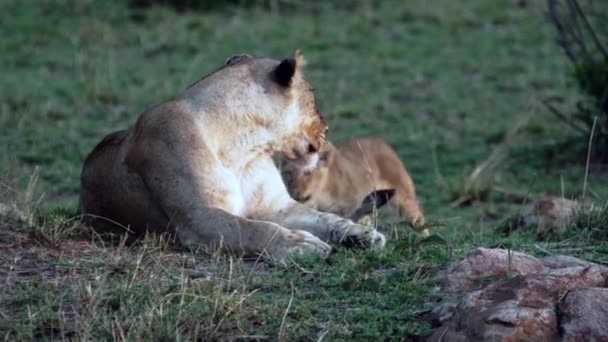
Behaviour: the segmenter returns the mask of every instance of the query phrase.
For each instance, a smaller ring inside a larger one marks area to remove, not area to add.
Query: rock
[[[27,221],[27,216],[14,205],[15,204],[11,205],[4,204],[0,202],[0,217],[12,217],[24,222]]]
[[[577,267],[588,267],[593,266],[594,270],[597,269],[601,275],[606,281],[603,287],[608,287],[608,267],[602,265],[598,265],[575,257],[562,255],[552,256],[546,257],[541,260],[546,267],[553,270],[554,275],[559,269],[571,269]],[[564,272],[568,272],[567,270]]]
[[[575,257],[563,255],[555,255],[553,256],[549,256],[541,259],[541,262],[547,267],[553,269],[565,268],[569,267],[578,266],[590,266],[595,264]]]
[[[445,322],[449,320],[453,315],[458,306],[459,301],[448,301],[438,305],[430,311],[426,311],[419,315],[419,320],[426,322],[433,328],[440,326]]]
[[[552,233],[562,234],[571,225],[576,215],[580,208],[580,204],[576,201],[574,201],[563,198],[548,197],[540,200],[535,203],[531,212],[524,219],[524,225],[537,225],[537,235],[542,236]]]
[[[553,197],[545,197],[524,208],[520,214],[516,215],[509,220],[506,227],[501,228],[507,233],[521,228],[526,229],[532,229],[536,230],[536,234],[541,238],[551,234],[560,234],[565,232],[572,224],[577,214],[582,208],[579,202],[563,198]]]
[[[559,305],[559,311],[561,315],[561,319],[562,341],[608,341],[608,300],[608,288],[580,288],[570,291]]]
[[[454,339],[475,340],[487,340],[491,339],[502,340],[506,339],[521,340],[525,338],[548,339],[555,339],[556,335],[557,317],[554,311],[550,309],[551,302],[548,298],[551,291],[540,282],[529,283],[524,276],[520,275],[513,278],[494,284],[483,290],[472,292],[463,299],[456,309],[451,320],[447,324],[444,330],[437,329],[430,339],[432,341],[439,341],[442,334],[447,342]],[[534,335],[526,335],[524,331],[532,331]],[[521,303],[522,298],[525,302]]]
[[[9,215],[10,212],[12,212],[12,208],[7,205],[0,202],[0,216],[5,216]]]
[[[453,264],[440,276],[441,287],[447,290],[465,295],[458,301],[441,304],[421,318],[434,328],[430,341],[554,341],[558,340],[571,341],[587,340],[608,341],[608,306],[598,303],[608,303],[608,273],[606,267],[575,258],[564,256],[552,256],[540,260],[522,253],[513,253],[511,259],[511,277],[506,276],[504,264],[508,262],[508,254],[506,250],[478,248]],[[491,280],[484,283],[479,280],[483,278]]]
[[[502,249],[497,249],[477,248],[450,266],[446,271],[440,272],[439,276],[439,280],[442,290],[456,293],[469,292],[473,290],[478,289],[490,280],[501,279],[507,277],[507,275],[522,275],[544,271],[547,269],[540,260],[531,256],[517,252],[512,252],[509,257],[509,251]]]

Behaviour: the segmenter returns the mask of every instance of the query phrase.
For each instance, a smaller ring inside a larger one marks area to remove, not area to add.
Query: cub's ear
[[[292,79],[295,74],[296,70],[296,59],[292,58],[287,58],[282,61],[273,71],[274,77],[277,83],[282,86],[286,87],[290,86]]]

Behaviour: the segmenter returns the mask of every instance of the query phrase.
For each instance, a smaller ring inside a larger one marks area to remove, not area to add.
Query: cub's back
[[[380,137],[366,137],[346,141],[337,145],[336,148],[342,156],[352,164],[353,168],[360,169],[363,173],[367,173],[371,170],[373,176],[382,178],[383,181],[394,184],[397,184],[403,181],[403,175],[406,171],[400,159],[393,149]]]

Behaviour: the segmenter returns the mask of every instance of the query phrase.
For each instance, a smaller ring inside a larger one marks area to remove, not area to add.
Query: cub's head
[[[283,162],[283,175],[290,193],[293,198],[298,201],[316,207],[320,205],[323,200],[325,190],[330,179],[330,166],[332,163],[336,152],[334,147],[330,142],[326,142],[322,147],[319,153],[319,160],[315,168],[309,169],[302,167],[301,163],[295,162],[291,160],[287,160]]]

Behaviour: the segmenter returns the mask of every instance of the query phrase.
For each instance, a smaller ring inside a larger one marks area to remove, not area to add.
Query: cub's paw
[[[309,254],[316,254],[325,259],[330,254],[332,247],[328,244],[319,239],[319,238],[308,232],[300,230],[293,230],[286,233],[271,246],[270,252],[274,258],[280,261],[285,261],[290,256]]]
[[[424,226],[425,222],[425,218],[423,214],[422,213],[418,213],[412,217],[410,223],[411,221],[412,226],[418,229],[419,229]]]
[[[357,224],[347,226],[339,235],[338,242],[351,247],[355,247],[370,248],[376,250],[383,249],[386,244],[386,237],[375,229]]]
[[[425,218],[423,214],[419,212],[419,213],[416,214],[412,216],[410,222],[415,231],[419,233],[422,238],[425,238],[431,235],[431,231],[427,228],[425,228]]]

